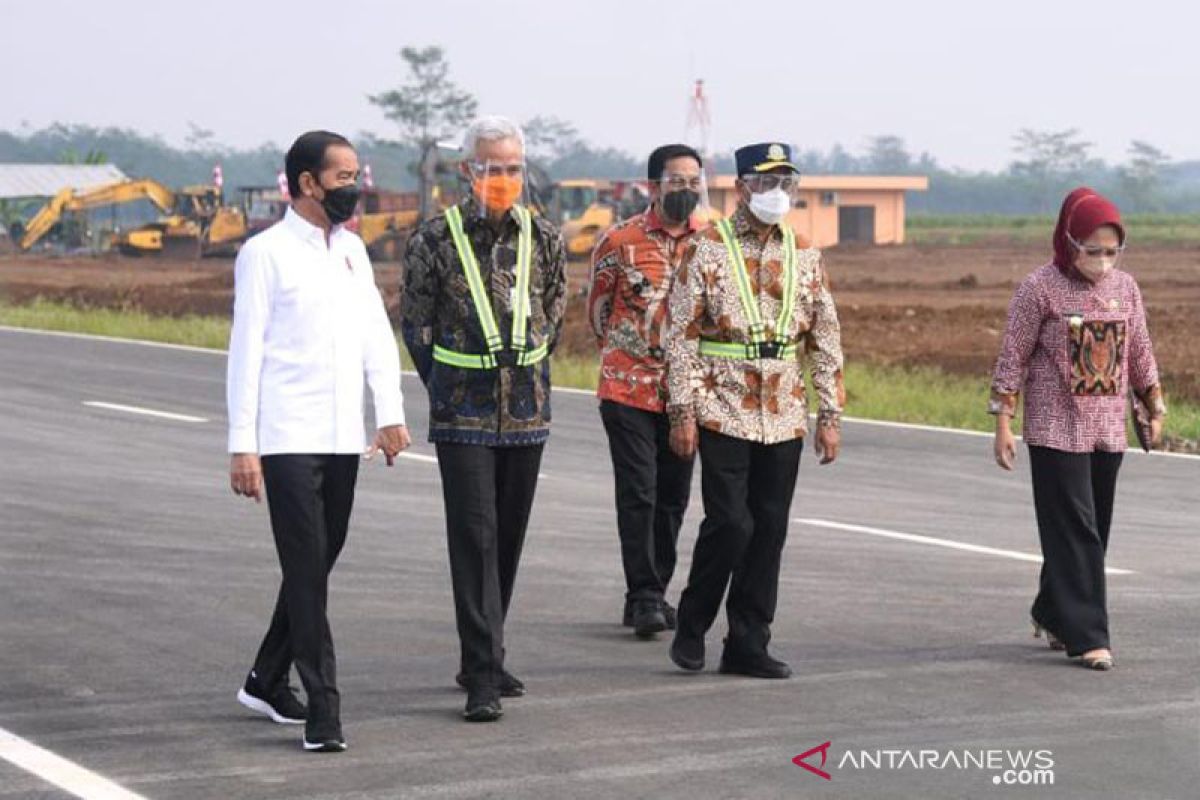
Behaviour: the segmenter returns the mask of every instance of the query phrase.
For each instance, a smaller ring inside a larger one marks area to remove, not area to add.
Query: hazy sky
[[[1195,38],[1200,12],[1194,3],[1024,0],[997,3],[949,2],[658,0],[508,0],[504,2],[335,0],[209,0],[173,4],[132,0],[0,0],[1,129],[37,128],[55,121],[127,126],[182,144],[191,119],[229,145],[284,144],[312,126],[393,136],[394,129],[365,96],[402,83],[401,46],[444,45],[456,81],[479,99],[481,110],[522,119],[544,113],[572,121],[589,141],[643,154],[655,145],[683,137],[692,81],[704,77],[708,86],[715,148],[726,150],[751,140],[781,139],[824,150],[837,141],[857,152],[872,134],[896,133],[949,166],[995,169],[1012,160],[1011,137],[1021,127],[1050,130],[1077,126],[1105,160],[1122,160],[1130,139],[1146,139],[1177,159],[1200,158],[1200,49]]]

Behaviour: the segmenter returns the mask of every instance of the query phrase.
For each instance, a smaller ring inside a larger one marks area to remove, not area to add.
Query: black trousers
[[[495,447],[438,443],[436,447],[442,481],[447,527],[448,548],[461,652],[461,669],[470,684],[496,684],[504,664],[504,623],[509,607],[538,478],[543,446]]]
[[[1066,645],[1068,655],[1079,655],[1089,650],[1110,647],[1106,601],[1105,556],[1111,523],[1117,478],[1123,456],[1119,452],[1070,453],[1043,447],[1029,446],[1036,515],[1044,561],[1040,577],[1040,588],[1031,611],[1034,620],[1053,633]]]
[[[607,433],[614,472],[618,531],[627,590],[626,600],[661,600],[674,573],[677,557],[677,538],[689,500],[694,460],[678,458],[669,448],[670,423],[666,415],[605,400],[600,404],[600,413]]]
[[[287,679],[291,664],[295,664],[307,696],[310,722],[338,721],[340,713],[340,698],[336,681],[336,658],[326,611],[328,577],[345,543],[353,502],[359,463],[359,455],[284,454],[264,456],[261,461],[273,533],[283,576],[272,620],[256,657],[254,669],[263,685],[270,688]]]
[[[699,438],[705,518],[700,528],[687,586],[682,595],[678,612],[678,634],[701,639],[714,622],[727,586],[729,590],[726,605],[729,629],[726,648],[755,655],[766,651],[777,602],[779,570],[803,444],[802,438],[769,446],[700,429]]]

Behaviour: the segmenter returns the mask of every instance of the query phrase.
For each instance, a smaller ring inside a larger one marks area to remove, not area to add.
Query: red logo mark
[[[831,780],[831,775],[822,769],[826,765],[828,747],[829,748],[832,742],[828,741],[792,758],[792,762],[797,766],[801,767],[826,780]],[[815,767],[805,762],[808,757],[812,756],[819,751],[821,756],[820,765],[821,768]]]

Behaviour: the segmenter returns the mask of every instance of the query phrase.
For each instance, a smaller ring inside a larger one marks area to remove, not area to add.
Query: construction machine
[[[148,200],[163,213],[170,211],[175,203],[174,193],[156,181],[145,179],[118,182],[79,192],[69,188],[62,189],[31,218],[14,238],[21,250],[28,250],[60,222],[64,214],[143,200]]]
[[[123,181],[80,192],[67,188],[60,191],[33,216],[20,232],[18,247],[26,251],[49,233],[68,214],[143,200],[147,200],[163,214],[159,220],[128,231],[115,233],[111,245],[128,255],[154,255],[162,253],[191,256],[233,253],[248,231],[242,210],[224,206],[220,189],[214,186],[191,186],[175,192],[151,178]]]
[[[122,254],[131,256],[158,255],[180,258],[198,258],[204,256],[233,256],[248,234],[247,217],[242,209],[224,204],[221,189],[211,185],[188,186],[173,194],[173,203],[157,221],[114,235],[113,244]]]

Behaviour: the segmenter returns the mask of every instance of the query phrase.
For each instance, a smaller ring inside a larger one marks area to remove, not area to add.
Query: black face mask
[[[665,216],[671,221],[681,223],[687,222],[700,201],[700,193],[685,189],[666,193],[662,195],[662,210]]]
[[[331,189],[322,186],[325,193],[324,199],[320,202],[331,224],[336,225],[342,224],[352,217],[359,201],[360,192],[356,185],[352,184]]]

